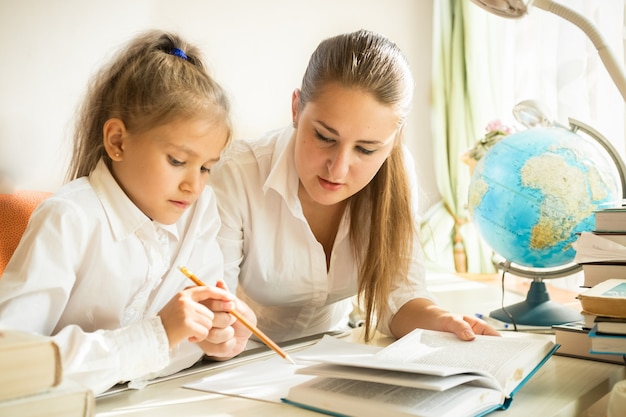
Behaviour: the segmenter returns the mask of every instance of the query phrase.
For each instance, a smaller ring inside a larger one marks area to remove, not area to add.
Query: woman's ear
[[[294,128],[297,127],[297,121],[299,116],[300,96],[300,91],[299,89],[295,89],[292,94],[292,121]]]
[[[123,161],[124,141],[126,134],[126,129],[122,120],[115,118],[113,118],[106,121],[103,127],[103,143],[108,156],[114,161]]]

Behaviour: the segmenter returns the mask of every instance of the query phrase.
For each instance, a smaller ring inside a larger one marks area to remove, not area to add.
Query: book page
[[[436,391],[443,391],[459,385],[467,384],[474,386],[482,386],[500,391],[500,386],[494,379],[470,373],[465,373],[447,376],[445,377],[384,369],[379,369],[331,364],[318,364],[298,369],[296,374],[312,375],[375,382]]]
[[[369,357],[348,357],[340,355],[321,357],[307,357],[307,359],[326,363],[419,373],[442,376],[446,376],[463,373],[473,373],[493,378],[503,392],[508,393],[523,380],[548,353],[553,345],[552,341],[543,338],[539,339],[531,337],[518,338],[509,337],[477,336],[474,341],[461,341],[454,334],[417,329],[378,352]]]
[[[304,404],[317,409],[350,415],[379,417],[383,416],[410,415],[425,417],[455,417],[476,415],[484,411],[492,409],[502,403],[503,397],[499,391],[480,387],[457,386],[443,392],[416,389],[376,383],[333,378],[320,377],[294,387],[290,390],[286,398],[287,402]]]
[[[290,354],[298,365],[293,365],[276,355],[269,359],[247,363],[214,374],[183,386],[186,388],[275,402],[279,402],[287,393],[290,387],[310,380],[316,377],[298,372],[305,367],[323,363],[346,363],[352,366],[377,368],[384,371],[385,382],[392,383],[392,374],[387,372],[394,369],[423,373],[416,376],[416,383],[422,383],[424,388],[442,391],[446,385],[455,386],[459,380],[443,381],[451,375],[460,375],[470,385],[477,381],[476,385],[489,386],[481,377],[481,372],[476,372],[469,366],[484,367],[490,371],[482,371],[486,376],[490,372],[507,374],[515,387],[529,372],[525,368],[515,372],[520,364],[531,363],[530,370],[546,355],[535,346],[547,346],[546,353],[553,344],[549,339],[537,339],[526,334],[521,337],[504,337],[482,336],[471,342],[459,341],[454,334],[418,330],[384,348],[346,341],[325,335],[317,344]],[[498,395],[511,391],[502,390],[501,386],[508,386],[507,377],[499,378],[501,382],[489,376],[494,381],[490,385],[497,388]],[[531,352],[533,360],[521,357],[524,351]],[[427,378],[435,375],[439,378]]]

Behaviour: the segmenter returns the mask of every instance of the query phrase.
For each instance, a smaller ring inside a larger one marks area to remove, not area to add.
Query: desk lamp
[[[562,5],[551,0],[530,0],[525,3],[523,0],[472,0],[473,3],[486,10],[501,17],[512,18],[519,18],[527,14],[528,7],[534,6],[557,15],[579,27],[589,38],[595,47],[604,65],[623,98],[626,102],[626,79],[622,67],[617,61],[598,30],[593,25],[589,20],[580,14]]]

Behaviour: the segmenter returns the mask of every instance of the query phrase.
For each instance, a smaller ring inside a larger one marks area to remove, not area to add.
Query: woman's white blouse
[[[344,216],[334,243],[327,273],[325,251],[313,234],[305,218],[297,195],[299,181],[294,164],[293,128],[289,127],[283,130],[271,132],[256,141],[235,141],[212,169],[209,182],[216,192],[222,225],[218,239],[224,254],[226,283],[233,289],[237,286],[237,295],[249,304],[257,315],[259,327],[275,340],[284,340],[344,327],[353,304],[351,297],[356,296],[358,268],[350,244],[348,215]],[[421,247],[416,235],[414,255],[406,284],[400,278],[379,320],[379,330],[390,335],[389,324],[394,314],[408,301],[415,298],[432,298],[426,289]],[[410,154],[404,151],[413,195],[417,195],[417,184]]]
[[[65,377],[77,380],[99,393],[119,382],[130,381],[138,387],[148,378],[175,372],[191,365],[203,355],[196,344],[184,343],[170,352],[167,336],[157,314],[175,293],[192,284],[176,267],[184,265],[208,282],[214,282],[223,276],[223,260],[216,238],[220,226],[214,194],[207,186],[196,203],[187,210],[175,225],[162,225],[150,220],[129,200],[101,161],[91,175],[68,183],[35,210],[23,237],[0,280],[0,326],[15,328],[52,336],[60,347]]]

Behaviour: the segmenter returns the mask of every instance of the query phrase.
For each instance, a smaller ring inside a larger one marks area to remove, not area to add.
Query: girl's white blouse
[[[222,278],[223,260],[216,238],[220,226],[214,193],[207,187],[193,206],[174,225],[164,225],[151,221],[130,201],[101,161],[91,175],[68,183],[35,210],[21,241],[0,279],[0,325],[52,336],[61,349],[64,377],[77,380],[99,393],[119,382],[128,381],[140,387],[146,379],[175,372],[191,365],[202,356],[202,351],[194,344],[185,342],[170,352],[167,336],[157,314],[175,293],[192,284],[177,268],[182,264],[210,283]]]

